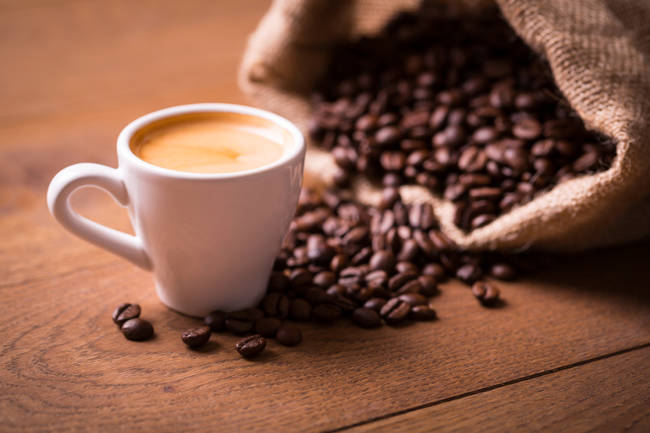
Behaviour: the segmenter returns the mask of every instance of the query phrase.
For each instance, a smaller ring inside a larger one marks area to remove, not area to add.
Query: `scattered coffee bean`
[[[467,284],[471,284],[481,278],[482,274],[480,267],[474,264],[466,264],[457,269],[456,273],[456,277]]]
[[[490,269],[490,275],[498,279],[506,281],[512,280],[516,277],[516,273],[515,269],[511,265],[503,263],[497,263],[492,265]]]
[[[487,306],[494,306],[498,303],[499,299],[500,293],[499,289],[494,285],[490,283],[482,281],[478,281],[472,285],[472,292],[482,305]]]
[[[153,336],[154,331],[153,327],[150,322],[139,318],[135,318],[127,320],[123,323],[121,327],[121,331],[125,337],[129,340],[136,341],[142,341],[147,340]]]
[[[412,306],[408,317],[414,320],[424,321],[436,319],[437,317],[436,311],[427,305],[416,305]]]
[[[182,333],[181,338],[186,345],[191,348],[196,348],[200,347],[204,345],[209,341],[211,333],[211,328],[208,326],[203,326],[201,327],[187,330]]]
[[[126,321],[131,319],[138,318],[141,313],[141,307],[137,304],[124,303],[118,306],[114,311],[112,315],[113,320],[117,325],[121,327]]]
[[[435,277],[428,275],[422,275],[418,277],[418,282],[420,286],[420,294],[426,297],[430,297],[436,295],[438,292],[438,288]]]
[[[364,303],[363,308],[371,309],[377,312],[379,312],[384,305],[385,305],[386,301],[385,299],[377,297],[369,299]]]
[[[295,325],[290,323],[284,323],[278,330],[276,336],[277,341],[281,344],[288,346],[294,346],[298,344],[302,341],[302,333],[300,329]]]
[[[363,307],[354,310],[352,316],[353,321],[358,325],[365,328],[372,328],[376,327],[381,326],[381,318],[378,312],[374,309]]]
[[[427,298],[424,296],[417,293],[405,293],[397,297],[401,300],[412,306],[423,305],[427,303]]]
[[[262,336],[267,338],[271,338],[275,337],[278,330],[282,324],[282,322],[279,318],[275,317],[265,317],[256,320],[254,327],[255,331]]]
[[[238,341],[235,345],[237,352],[241,355],[246,358],[251,358],[256,356],[264,350],[266,346],[266,342],[265,338],[260,335],[255,334],[244,338]]]
[[[380,309],[380,314],[388,324],[394,325],[402,322],[408,317],[410,310],[410,305],[402,300],[398,298],[392,298]]]

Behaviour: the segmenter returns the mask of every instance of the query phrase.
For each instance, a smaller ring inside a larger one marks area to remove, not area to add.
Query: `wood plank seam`
[[[420,405],[394,412],[330,430],[323,431],[323,433],[335,433],[342,432],[360,426],[383,420],[408,413],[435,406],[467,397],[487,392],[504,387],[560,372],[594,362],[650,347],[650,342],[590,358],[540,372],[481,388]]]

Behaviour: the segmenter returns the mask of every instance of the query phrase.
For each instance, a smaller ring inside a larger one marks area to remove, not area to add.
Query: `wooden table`
[[[331,326],[304,325],[305,342],[293,350],[273,344],[260,361],[245,361],[232,349],[234,337],[219,334],[206,350],[189,351],[180,343],[179,332],[197,322],[167,310],[155,297],[150,274],[72,236],[55,223],[45,207],[45,191],[50,178],[64,166],[84,160],[116,165],[114,142],[119,129],[139,115],[165,106],[202,101],[245,102],[235,83],[237,64],[247,36],[267,6],[267,1],[55,1],[37,0],[17,2],[0,1],[0,308],[0,431],[432,431],[512,431],[517,430],[650,432],[650,248],[642,244],[567,258],[554,268],[502,286],[507,306],[498,310],[481,309],[465,287],[450,281],[435,302],[441,320],[398,329],[361,330],[344,321]],[[154,323],[158,337],[142,344],[126,341],[111,322],[111,309],[124,300],[141,303],[144,316]],[[72,202],[82,214],[123,230],[130,230],[127,215],[102,192],[84,189]]]

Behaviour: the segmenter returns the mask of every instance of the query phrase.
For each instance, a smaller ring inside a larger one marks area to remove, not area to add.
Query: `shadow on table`
[[[650,243],[645,242],[575,254],[568,254],[555,257],[550,263],[532,272],[524,277],[527,281],[542,282],[545,287],[550,287],[554,290],[573,290],[592,294],[598,296],[624,298],[650,306]]]

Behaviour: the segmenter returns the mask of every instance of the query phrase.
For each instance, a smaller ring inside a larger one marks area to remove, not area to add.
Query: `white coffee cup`
[[[231,104],[203,103],[168,108],[148,114],[133,121],[122,130],[117,141],[118,169],[91,163],[75,164],[60,171],[51,181],[47,195],[50,212],[67,229],[80,237],[127,259],[140,267],[153,272],[158,295],[162,302],[174,310],[193,316],[203,316],[214,310],[232,311],[256,305],[264,295],[273,263],[295,211],[302,181],[305,145],[301,132],[288,120],[264,110]],[[291,139],[280,158],[265,166],[241,172],[207,174],[175,171],[153,165],[139,158],[133,153],[129,144],[134,133],[154,121],[183,114],[221,112],[243,114],[264,119],[286,130]],[[128,209],[135,236],[106,227],[77,214],[69,205],[69,197],[77,188],[92,186],[107,190],[117,202]]]

